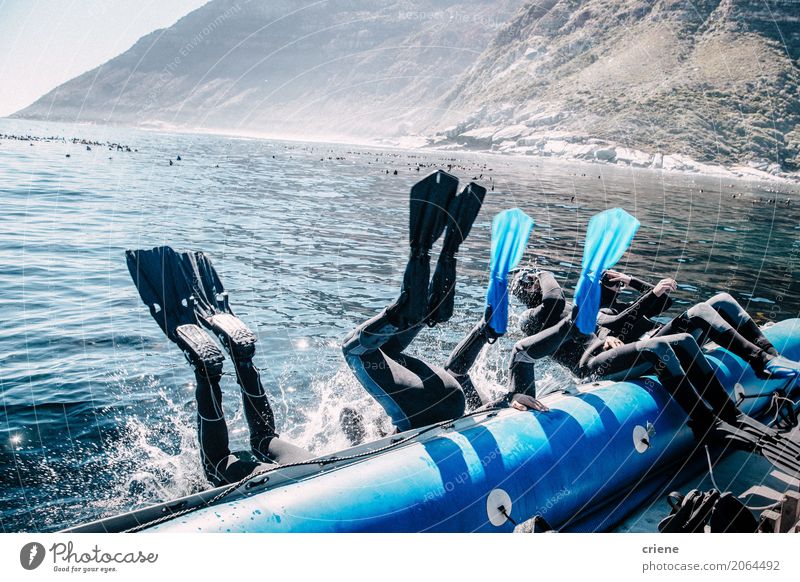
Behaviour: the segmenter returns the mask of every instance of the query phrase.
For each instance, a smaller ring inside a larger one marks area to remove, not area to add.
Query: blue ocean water
[[[194,428],[193,375],[177,349],[164,337],[140,301],[126,269],[123,250],[169,244],[180,249],[205,250],[223,277],[236,313],[260,336],[257,358],[283,436],[317,452],[335,451],[348,444],[338,426],[338,413],[345,404],[364,410],[372,437],[389,425],[384,413],[362,390],[344,363],[337,345],[352,327],[390,302],[397,294],[407,253],[407,195],[412,183],[436,168],[448,168],[465,183],[474,178],[493,189],[460,256],[456,314],[449,323],[424,333],[413,346],[415,353],[439,364],[480,315],[487,276],[491,217],[504,208],[519,206],[537,221],[524,261],[554,270],[572,289],[580,263],[583,230],[592,213],[619,205],[638,217],[643,225],[619,267],[654,281],[667,275],[678,279],[677,310],[723,290],[734,293],[762,323],[800,315],[800,288],[797,281],[798,199],[796,187],[672,173],[473,153],[394,150],[357,146],[268,141],[221,136],[155,133],[128,129],[0,120],[0,134],[66,137],[67,141],[0,139],[0,500],[1,531],[49,531],[204,489]],[[509,335],[482,354],[474,375],[485,393],[502,392],[507,352],[518,338],[512,318]],[[234,448],[246,448],[247,435],[236,390],[229,390],[225,405]],[[554,388],[572,379],[556,365],[544,365],[542,386]],[[129,150],[73,142],[72,138],[129,145]]]

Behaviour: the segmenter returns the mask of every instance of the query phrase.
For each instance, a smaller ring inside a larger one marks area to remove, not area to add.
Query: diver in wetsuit
[[[670,278],[661,279],[655,286],[641,279],[611,270],[603,272],[600,283],[600,308],[597,319],[597,324],[606,329],[614,336],[626,343],[637,340],[661,326],[654,318],[660,316],[672,306],[671,292],[677,288],[676,282]],[[633,301],[623,302],[619,296],[622,289],[627,286],[640,293]]]
[[[591,377],[618,380],[638,377],[655,372],[662,384],[689,416],[691,425],[697,436],[702,438],[713,425],[715,416],[730,422],[736,421],[738,410],[715,375],[694,338],[688,333],[671,334],[627,344],[600,328],[597,333],[581,334],[574,323],[577,309],[567,302],[552,273],[541,271],[536,273],[518,272],[512,292],[529,307],[521,318],[520,325],[527,337],[514,345],[510,365],[509,392],[536,396],[534,362],[549,355],[581,378]]]
[[[343,342],[342,348],[346,361],[367,391],[386,410],[398,432],[461,417],[465,409],[465,395],[457,379],[445,369],[404,353],[406,349],[426,324],[431,327],[447,321],[452,316],[455,279],[456,253],[469,232],[482,204],[486,189],[472,182],[457,196],[458,179],[440,170],[413,186],[411,193],[410,224],[409,240],[411,252],[404,276],[400,297],[376,316],[356,327]],[[433,278],[429,283],[431,248],[444,231],[444,241]]]
[[[597,319],[598,326],[607,329],[611,335],[627,343],[635,342],[647,333],[651,337],[661,337],[681,333],[690,333],[700,346],[712,341],[742,358],[751,366],[759,378],[789,378],[800,374],[800,364],[782,357],[741,305],[729,293],[720,293],[705,301],[691,307],[663,326],[650,318],[662,314],[670,305],[669,292],[675,290],[676,284],[673,279],[663,279],[653,286],[641,280],[616,271],[609,270],[604,273],[601,282],[601,309]],[[619,300],[619,293],[625,284],[641,292],[640,296],[633,302],[624,303]]]
[[[167,246],[146,250],[127,251],[126,256],[129,270],[144,303],[150,307],[151,314],[169,339],[177,344],[193,368],[196,380],[197,422],[202,464],[208,480],[216,486],[236,482],[267,467],[310,459],[312,454],[281,439],[275,430],[274,415],[253,359],[255,352],[256,336],[231,310],[224,287],[209,259],[202,253],[179,253]],[[223,415],[221,381],[224,355],[206,329],[216,335],[232,360],[242,395],[244,414],[249,429],[252,456],[242,452],[232,453],[229,447],[228,428]]]
[[[579,314],[564,301],[564,310],[558,314],[563,296],[551,273],[539,273],[529,276],[514,291],[530,307],[521,319],[522,330],[531,335],[515,345],[510,363],[510,392],[535,395],[534,363],[539,358],[550,356],[582,378],[590,376],[616,380],[634,378],[655,372],[663,386],[689,416],[689,425],[700,443],[714,439],[763,456],[779,469],[791,475],[800,475],[800,441],[790,434],[782,434],[739,411],[724,389],[693,335],[686,333],[664,333],[663,329],[655,336],[626,344],[598,326],[595,333],[581,334],[575,322]],[[770,377],[787,378],[787,387],[796,385],[798,363],[773,355],[765,367]],[[550,307],[545,307],[545,297],[549,299]]]

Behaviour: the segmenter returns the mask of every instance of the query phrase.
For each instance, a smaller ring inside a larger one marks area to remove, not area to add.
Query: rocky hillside
[[[439,143],[530,153],[562,154],[613,161],[619,156],[631,164],[660,166],[667,161],[658,153],[675,153],[669,163],[679,166],[691,158],[702,162],[727,165],[747,163],[776,171],[800,169],[800,70],[800,3],[796,0],[537,0],[529,3],[499,33],[458,85],[441,101],[447,112],[439,123]]]
[[[400,135],[434,119],[431,104],[451,89],[521,4],[519,0],[298,0],[214,0],[167,28],[142,37],[131,49],[104,64],[60,86],[16,115],[27,118],[225,130],[238,133],[297,134],[307,137],[337,134],[379,136]]]

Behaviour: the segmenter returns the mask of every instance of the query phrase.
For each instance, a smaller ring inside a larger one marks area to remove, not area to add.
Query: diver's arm
[[[634,276],[612,269],[607,269],[604,274],[604,276],[608,276],[610,281],[616,282],[620,282],[642,293],[653,289],[654,285]]]
[[[456,376],[467,374],[473,365],[484,346],[494,341],[498,337],[487,324],[483,317],[451,352],[445,365],[445,369],[452,374]]]
[[[553,273],[547,271],[543,271],[538,274],[538,279],[542,295],[542,303],[546,304],[550,303],[551,307],[557,306],[560,301],[561,307],[562,311],[565,300],[563,290],[554,277]]]
[[[671,279],[663,279],[657,284],[652,284],[636,277],[631,277],[629,286],[641,293],[639,300],[647,302],[643,307],[647,317],[651,317],[659,315],[670,308],[673,304],[668,292],[658,293],[659,285],[666,281],[670,281],[673,291],[675,286],[675,281]]]
[[[524,351],[530,359],[539,359],[553,355],[563,343],[572,334],[574,327],[573,319],[570,317],[564,317],[556,324],[522,340],[517,343],[514,348],[514,352]]]
[[[630,276],[630,280],[628,284],[633,289],[642,293],[653,289],[654,285],[651,284],[643,280],[633,276]]]
[[[653,317],[659,315],[671,307],[672,301],[668,294],[664,294],[659,298],[652,289],[642,294],[632,303],[622,310],[617,313],[600,312],[598,315],[598,325],[608,329],[612,334],[616,335],[620,334],[624,335],[624,328],[631,325],[635,321],[643,317]]]
[[[677,287],[674,279],[662,279],[656,285],[652,285],[640,279],[624,274],[612,271],[616,280],[622,281],[640,292],[639,298],[629,304],[619,304],[622,309],[602,310],[598,315],[597,321],[598,325],[624,340],[628,334],[634,330],[638,333],[641,327],[637,325],[642,319],[656,317],[669,309],[673,303],[668,294]]]
[[[559,348],[572,332],[573,323],[571,318],[565,317],[557,324],[518,342],[513,348],[510,365],[509,382],[509,393],[514,394],[525,394],[534,398],[536,392],[534,362],[539,359],[554,355]]]
[[[469,410],[481,406],[482,401],[469,375],[469,371],[473,366],[483,347],[498,337],[487,323],[483,317],[452,351],[445,365],[445,370],[455,377],[464,391]]]

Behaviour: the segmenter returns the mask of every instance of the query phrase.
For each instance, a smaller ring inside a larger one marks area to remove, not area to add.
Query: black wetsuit
[[[403,353],[421,330],[424,324],[418,324],[404,330],[400,328],[400,323],[394,320],[390,309],[385,309],[382,313],[358,326],[345,340],[342,347],[346,361],[367,391],[385,410],[398,430],[403,431],[462,416],[465,410],[465,396],[457,379],[444,369]]]
[[[414,186],[410,204],[410,224],[409,241],[411,253],[405,271],[400,297],[378,315],[357,326],[343,342],[342,348],[346,361],[369,394],[384,408],[399,432],[457,418],[464,414],[466,403],[465,393],[455,376],[443,368],[404,353],[425,325],[432,326],[448,321],[452,315],[456,274],[456,257],[459,247],[467,236],[482,204],[487,189],[471,182],[455,199],[450,196],[455,190],[457,179],[442,172],[437,172]],[[434,274],[430,279],[430,254],[432,246],[444,231],[444,238]]]
[[[705,433],[713,422],[713,415],[703,402],[707,402],[715,414],[732,419],[737,411],[694,338],[688,333],[673,334],[633,342],[618,348],[604,350],[604,338],[599,335],[607,335],[607,329],[599,334],[582,335],[574,324],[574,307],[563,299],[563,293],[550,273],[541,273],[542,304],[525,312],[521,319],[521,328],[529,335],[514,346],[510,366],[510,392],[535,396],[535,360],[550,356],[582,378],[621,380],[655,372],[663,385],[693,420],[696,430]]]
[[[656,298],[652,286],[639,279],[631,278],[630,286],[642,293],[633,303],[624,304],[613,299],[602,308],[598,316],[598,326],[627,344],[636,341],[646,334],[651,334],[652,338],[684,333],[690,333],[701,346],[711,340],[742,358],[760,375],[771,358],[779,354],[742,306],[729,293],[719,293],[708,300],[693,306],[663,326],[651,319],[667,310],[672,302],[666,294]]]
[[[244,414],[250,433],[250,444],[254,459],[240,453],[235,454],[230,451],[228,431],[222,408],[222,391],[220,383],[222,372],[222,361],[209,365],[198,358],[189,358],[195,371],[198,433],[203,466],[208,479],[215,485],[233,483],[272,464],[285,464],[309,459],[313,456],[306,451],[279,438],[275,430],[274,414],[261,381],[259,372],[252,360],[256,347],[252,343],[252,350],[237,352],[236,348],[230,350],[242,396]]]
[[[613,336],[626,343],[640,339],[644,335],[661,327],[659,323],[652,319],[667,311],[672,306],[672,300],[666,293],[659,297],[653,292],[654,287],[643,280],[632,277],[628,286],[639,292],[639,296],[633,301],[627,302],[618,301],[618,293],[611,292],[605,287],[601,287],[601,309],[598,315],[597,322],[599,326],[607,330]]]

